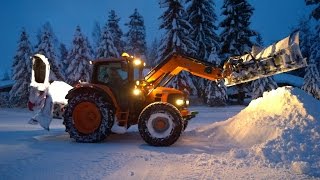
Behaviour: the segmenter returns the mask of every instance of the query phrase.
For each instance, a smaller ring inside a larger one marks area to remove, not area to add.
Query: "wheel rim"
[[[161,133],[165,131],[169,128],[169,120],[167,118],[161,117],[155,117],[157,118],[153,119],[152,124],[154,129],[157,133]]]
[[[173,118],[170,114],[163,112],[165,113],[156,113],[151,115],[148,120],[147,125],[148,130],[151,135],[152,136],[156,138],[165,138],[169,136],[173,128]]]
[[[88,134],[92,133],[100,126],[101,122],[101,116],[100,111],[94,103],[88,102],[81,102],[83,103],[79,103],[75,108],[72,115],[75,126],[78,131],[84,134]]]

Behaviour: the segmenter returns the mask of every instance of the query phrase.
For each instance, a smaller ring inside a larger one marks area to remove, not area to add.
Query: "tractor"
[[[188,110],[189,103],[188,94],[180,90],[172,88],[166,87],[170,81],[174,77],[182,71],[187,71],[194,75],[213,81],[220,80],[225,80],[225,85],[234,85],[279,73],[289,71],[306,66],[306,61],[302,58],[299,46],[299,40],[298,33],[294,33],[286,38],[254,54],[232,57],[224,64],[223,68],[217,67],[211,63],[184,55],[176,53],[170,55],[154,68],[145,74],[145,63],[140,59],[138,59],[125,53],[119,58],[105,58],[89,61],[92,66],[92,74],[89,82],[79,82],[69,91],[65,97],[69,101],[64,109],[63,118],[63,122],[70,137],[74,139],[78,142],[83,142],[90,143],[103,141],[106,137],[112,133],[111,129],[115,123],[126,128],[137,124],[139,132],[144,141],[153,146],[169,146],[176,142],[182,133],[186,129],[189,120],[193,118],[197,113]],[[33,76],[41,80],[40,84],[47,84],[48,78],[40,78],[48,73],[48,63],[44,63],[41,67],[42,56],[33,56]]]

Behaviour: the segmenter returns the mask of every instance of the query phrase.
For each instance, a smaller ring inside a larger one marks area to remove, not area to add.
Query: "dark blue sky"
[[[103,26],[105,22],[109,11],[113,8],[121,19],[120,23],[125,31],[124,23],[128,22],[130,16],[136,7],[144,18],[147,31],[147,39],[148,43],[152,41],[154,37],[159,36],[160,32],[158,29],[159,23],[158,17],[163,13],[158,4],[159,0],[2,0],[0,3],[0,23],[1,27],[0,40],[0,59],[1,63],[0,70],[3,72],[10,69],[12,60],[17,48],[17,42],[19,38],[22,27],[25,27],[33,44],[35,43],[35,39],[38,29],[48,20],[51,24],[55,33],[59,40],[70,46],[76,26],[79,24],[84,34],[91,38],[94,21],[98,21]],[[252,19],[252,29],[256,30],[260,32],[266,44],[269,44],[286,36],[291,32],[290,28],[297,24],[298,20],[303,16],[309,12],[303,0],[248,0],[255,9]],[[216,5],[217,15],[220,16],[220,10],[223,0],[217,0]]]

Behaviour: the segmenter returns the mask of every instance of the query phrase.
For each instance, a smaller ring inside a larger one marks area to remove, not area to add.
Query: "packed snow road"
[[[212,108],[203,106],[191,107],[191,109],[199,112],[198,116],[191,121],[186,131],[175,144],[169,147],[153,147],[148,145],[141,139],[136,126],[131,127],[127,133],[121,135],[113,134],[101,143],[93,144],[75,143],[64,130],[61,119],[54,119],[48,132],[37,126],[26,124],[32,114],[25,109],[0,109],[0,179],[82,179],[298,179],[311,178],[308,176],[295,174],[292,170],[279,166],[271,166],[252,157],[243,155],[242,151],[235,146],[224,142],[218,142],[214,144],[202,136],[197,136],[194,130],[199,127],[205,127],[215,122],[223,121],[239,113],[245,106],[231,106],[219,108]]]

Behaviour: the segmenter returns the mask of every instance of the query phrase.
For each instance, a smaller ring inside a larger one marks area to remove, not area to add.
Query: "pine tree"
[[[108,21],[108,27],[112,35],[114,41],[113,42],[114,45],[117,50],[118,54],[121,55],[123,53],[124,49],[124,43],[122,39],[123,33],[119,25],[120,17],[119,19],[114,10],[112,10],[109,12]]]
[[[223,9],[222,14],[226,17],[219,25],[223,28],[222,32],[220,36],[222,38],[221,43],[222,41],[222,46],[221,53],[227,56],[240,55],[244,54],[245,52],[250,50],[253,44],[249,38],[256,35],[255,31],[254,31],[249,28],[250,24],[250,19],[253,13],[253,7],[245,0],[224,0]]]
[[[148,49],[148,53],[147,60],[146,62],[147,66],[151,67],[155,67],[157,65],[156,62],[156,61],[158,57],[158,51],[159,43],[156,37],[152,42],[150,47]]]
[[[164,21],[160,25],[160,29],[164,29],[164,36],[162,37],[158,51],[159,52],[158,57],[157,64],[159,63],[173,53],[178,53],[182,54],[191,55],[196,53],[195,49],[196,49],[192,41],[188,35],[192,28],[192,27],[185,17],[187,17],[186,13],[184,9],[179,0],[160,0],[160,6],[166,9],[160,18]],[[181,73],[171,80],[170,85],[175,88],[188,91],[189,94],[195,94],[196,90],[190,77],[189,73],[185,72],[181,72]]]
[[[62,75],[59,63],[57,60],[58,59],[56,53],[54,45],[52,41],[52,35],[50,31],[51,30],[45,29],[46,30],[42,32],[40,41],[36,47],[37,47],[35,52],[38,53],[43,54],[48,60],[50,64],[50,68],[51,70],[49,79],[51,80],[49,81],[60,80],[64,81],[64,76]]]
[[[203,90],[204,88],[204,101],[210,106],[223,106],[227,104],[227,98],[228,100],[227,92],[227,88],[224,84],[224,81],[222,80],[218,80],[220,81],[204,81],[205,88],[204,86]],[[221,61],[218,56],[217,53],[216,49],[213,47],[209,56],[208,61],[214,64],[219,64]]]
[[[77,26],[75,32],[71,50],[68,57],[69,65],[67,69],[66,68],[67,82],[70,84],[76,84],[79,80],[84,81],[89,81],[90,75],[90,67],[89,60],[91,59],[90,50],[88,47],[88,42],[86,38],[81,32],[81,30],[79,26]]]
[[[65,44],[61,43],[59,47],[59,54],[61,65],[61,71],[63,74],[65,78],[66,76],[66,74],[65,73],[68,66],[68,61],[67,59],[68,55],[68,51]]]
[[[272,77],[264,77],[266,78],[261,78],[256,80],[251,83],[252,89],[252,99],[258,99],[256,98],[262,97],[263,93],[267,91],[270,91],[277,88],[278,87],[276,83],[273,79]]]
[[[318,0],[305,0],[306,4],[309,5],[316,5],[315,10],[314,8],[311,15],[317,20],[319,20],[320,18],[320,1]]]
[[[302,89],[311,95],[315,97],[315,98],[320,100],[320,79],[319,72],[316,67],[313,61],[308,65],[304,79],[304,83],[302,87]]]
[[[23,29],[21,33],[17,51],[13,61],[12,67],[12,71],[13,75],[12,79],[16,81],[14,85],[10,91],[9,96],[10,94],[10,103],[14,106],[16,106],[25,107],[27,103],[29,95],[29,87],[31,80],[31,62],[30,57],[32,54],[32,47],[25,29]]]
[[[188,0],[185,2],[191,2],[186,11],[188,15],[188,20],[192,26],[192,29],[190,33],[193,42],[196,46],[196,53],[192,56],[202,59],[207,59],[209,56],[213,47],[219,51],[219,38],[215,31],[217,28],[215,24],[217,20],[217,16],[216,16],[214,8],[215,4],[214,4],[213,0]]]
[[[94,49],[97,49],[99,45],[100,41],[101,32],[101,28],[99,22],[95,21],[94,24],[92,32],[93,46]]]
[[[217,20],[217,16],[216,16],[214,8],[215,4],[212,0],[187,0],[186,2],[191,4],[187,7],[188,20],[192,26],[191,32],[190,33],[193,43],[196,47],[196,52],[192,56],[200,59],[207,60],[210,55],[212,49],[220,50],[219,43],[219,38],[215,32],[217,28],[215,24]],[[195,76],[191,76],[197,90],[198,96],[207,99],[204,95],[205,88],[207,84],[207,80]]]
[[[131,19],[130,20],[126,25],[129,29],[127,33],[126,34],[127,41],[126,50],[128,53],[138,57],[140,57],[144,59],[146,58],[146,32],[143,18],[139,13],[137,9],[135,9],[133,14],[129,17]]]
[[[115,58],[119,57],[119,54],[114,44],[113,43],[114,41],[111,33],[107,25],[105,25],[100,38],[100,42],[98,47],[97,50],[96,54],[97,58],[106,58],[115,57]]]

